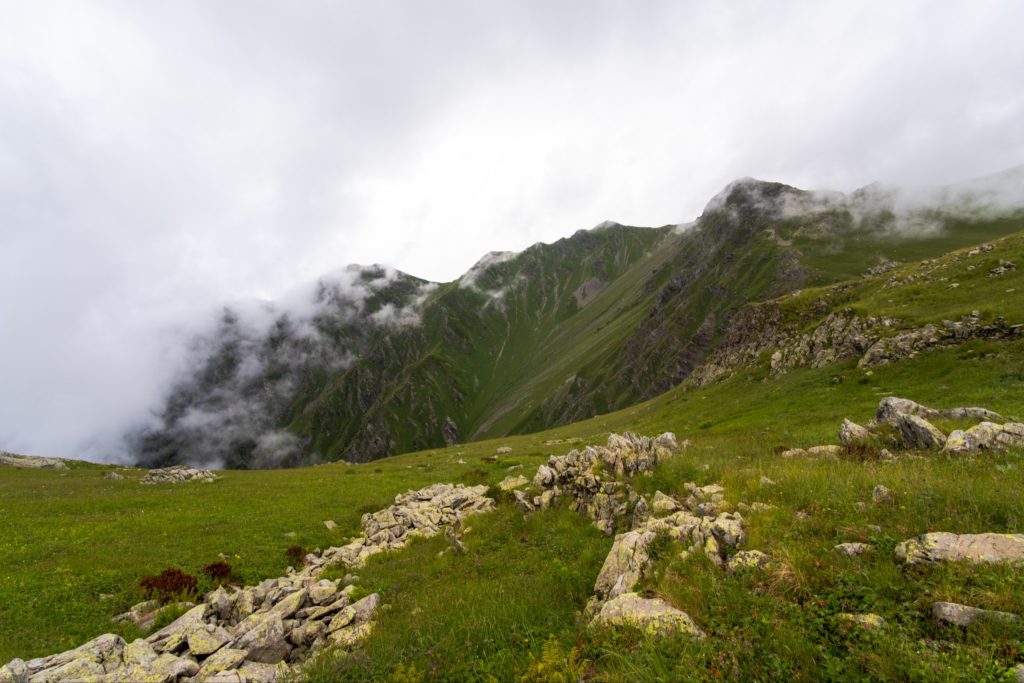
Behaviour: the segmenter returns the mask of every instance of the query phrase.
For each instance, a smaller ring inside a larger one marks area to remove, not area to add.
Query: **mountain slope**
[[[398,452],[543,429],[619,409],[664,392],[687,378],[725,338],[735,315],[747,303],[773,299],[795,290],[844,280],[890,262],[926,258],[1020,229],[1023,213],[1005,202],[1005,193],[987,193],[977,188],[1021,185],[1020,173],[1014,171],[986,180],[917,195],[873,185],[851,194],[807,192],[781,184],[746,179],[733,183],[711,200],[695,224],[651,229],[606,224],[550,244],[538,244],[518,254],[490,254],[456,282],[439,285],[377,268],[358,270],[340,285],[322,281],[313,309],[305,318],[280,312],[267,329],[239,336],[227,319],[218,335],[200,351],[198,369],[177,386],[157,426],[135,437],[136,451],[144,464],[205,460],[243,468],[340,459],[363,461]],[[205,435],[209,425],[232,425],[212,440]],[[244,415],[244,419],[210,419],[210,415]]]

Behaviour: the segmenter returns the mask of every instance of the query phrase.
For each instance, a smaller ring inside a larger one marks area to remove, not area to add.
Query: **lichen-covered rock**
[[[122,656],[126,644],[122,638],[114,634],[104,634],[76,648],[51,656],[31,660],[25,663],[32,683],[55,683],[59,681],[82,679],[101,676],[120,667],[123,661]]]
[[[940,622],[963,627],[970,626],[981,621],[1016,621],[1019,616],[1009,613],[1000,611],[986,610],[960,604],[948,602],[935,602],[932,608],[933,617]]]
[[[498,484],[498,488],[503,491],[510,491],[527,485],[530,482],[524,476],[520,475],[516,476],[511,476],[507,477]]]
[[[652,500],[651,507],[654,514],[666,514],[674,512],[679,509],[679,505],[675,499],[665,494],[660,491],[656,491]]]
[[[1011,534],[989,533],[960,535],[946,532],[934,532],[922,535],[898,544],[895,550],[897,558],[909,564],[945,561],[962,561],[974,563],[1024,563],[1024,534]]]
[[[838,615],[839,622],[855,626],[871,631],[880,629],[884,627],[886,622],[880,615],[872,613],[842,613]]]
[[[727,560],[727,568],[732,572],[738,572],[753,569],[762,569],[768,567],[771,563],[770,557],[761,551],[757,550],[741,550]]]
[[[872,433],[867,429],[853,422],[848,419],[844,419],[839,429],[838,436],[841,445],[846,447],[857,446],[861,446],[870,443],[873,439]]]
[[[629,592],[616,596],[603,604],[592,622],[596,625],[606,627],[628,626],[638,628],[648,635],[684,634],[700,639],[704,637],[703,633],[686,613],[657,598],[644,598],[635,593]]]
[[[205,628],[205,617],[209,607],[204,603],[194,607],[167,626],[148,636],[146,640],[159,652],[163,649],[161,644],[173,636],[187,637],[188,633],[197,628]]]
[[[967,453],[982,450],[999,450],[1007,448],[1024,448],[1024,423],[1012,423],[998,424],[991,422],[984,421],[966,430],[955,430],[951,432],[945,443],[944,450],[951,453]]]
[[[267,612],[253,614],[235,628],[234,634],[236,639],[232,647],[247,651],[246,659],[253,662],[275,663],[284,659],[292,649],[285,639],[285,632],[282,618],[278,613]]]
[[[197,681],[205,681],[217,674],[221,672],[236,669],[246,658],[247,650],[230,647],[226,647],[219,650],[203,662],[199,670],[197,677]]]

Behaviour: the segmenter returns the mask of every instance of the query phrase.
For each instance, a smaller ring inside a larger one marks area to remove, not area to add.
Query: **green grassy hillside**
[[[241,580],[248,583],[283,573],[288,545],[337,546],[357,531],[361,513],[385,507],[397,492],[440,481],[495,484],[521,463],[528,474],[549,455],[567,452],[570,438],[600,444],[610,431],[675,432],[691,446],[637,485],[642,493],[684,494],[684,482],[724,484],[730,503],[762,501],[775,509],[746,515],[750,536],[744,547],[763,550],[778,563],[772,571],[729,575],[701,558],[680,560],[672,546],[663,547],[643,590],[663,597],[690,614],[709,637],[702,643],[592,630],[579,616],[611,541],[566,507],[526,516],[506,500],[496,511],[473,519],[464,538],[467,553],[437,555],[447,542],[442,538],[419,541],[402,551],[377,557],[360,573],[360,589],[380,591],[387,605],[363,651],[347,659],[317,659],[307,671],[311,680],[386,680],[395,677],[453,680],[516,680],[540,660],[559,667],[572,656],[587,680],[1001,680],[1009,666],[1024,659],[1024,632],[1019,625],[961,629],[937,625],[930,617],[930,603],[941,599],[1024,614],[1024,586],[1019,569],[952,565],[906,570],[893,559],[894,543],[930,530],[1019,532],[1024,513],[1024,454],[1017,452],[972,456],[906,455],[891,463],[872,459],[782,459],[779,451],[833,442],[842,417],[866,422],[882,396],[899,394],[933,406],[981,405],[1011,416],[1024,417],[1024,339],[974,339],[867,370],[852,357],[820,368],[800,367],[771,380],[764,365],[739,366],[728,379],[700,388],[679,387],[644,403],[544,432],[417,452],[359,465],[334,464],[277,471],[224,471],[215,483],[143,487],[135,470],[122,481],[102,480],[103,467],[74,463],[69,472],[5,470],[0,477],[0,555],[6,559],[0,588],[0,660],[41,655],[75,645],[104,631],[135,634],[108,619],[138,600],[139,577],[176,565],[194,574],[223,552]],[[1024,257],[1024,236],[997,241],[994,251],[967,258],[965,253],[778,300],[792,326],[811,327],[832,307],[849,307],[865,315],[892,314],[912,326],[974,308],[1019,321],[1019,297],[998,295],[1018,286],[1018,270],[989,278],[989,262]],[[836,620],[839,612],[876,612],[888,623],[879,633],[845,628]],[[831,551],[837,542],[871,540],[876,550],[857,559]],[[884,282],[927,271],[912,283],[912,298],[888,297]],[[881,483],[896,492],[893,506],[870,506],[872,488]],[[493,453],[504,444],[513,450],[495,463]],[[333,532],[322,524],[327,518],[339,523]]]
[[[369,290],[363,307],[346,305],[343,293],[326,301],[313,323],[320,335],[312,346],[286,318],[262,338],[249,339],[226,327],[193,377],[177,388],[164,415],[164,426],[138,442],[142,462],[155,464],[214,457],[232,468],[340,460],[361,462],[394,453],[536,431],[621,409],[669,390],[690,376],[727,337],[737,312],[749,304],[850,279],[884,263],[919,261],[1024,228],[1024,212],[959,212],[950,206],[903,214],[877,208],[881,199],[856,196],[837,202],[778,183],[744,180],[725,188],[691,227],[650,229],[608,224],[550,244],[537,244],[521,253],[488,257],[457,282],[434,286],[402,274],[385,277],[380,268],[359,271]],[[231,440],[204,431],[210,412],[232,415]],[[383,324],[381,315],[403,310],[415,322]],[[899,306],[915,306],[915,285],[899,292]],[[238,379],[253,356],[261,369],[242,383]],[[956,296],[975,296],[967,280]],[[233,418],[236,406],[244,406],[245,420]],[[283,449],[261,446],[266,435]],[[974,281],[987,274],[978,271],[966,279]]]

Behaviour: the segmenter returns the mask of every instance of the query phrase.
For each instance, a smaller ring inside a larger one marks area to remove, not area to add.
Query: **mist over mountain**
[[[857,275],[884,261],[932,255],[1022,228],[1024,166],[947,187],[914,189],[871,185],[849,194],[806,190],[748,178],[735,181],[712,198],[694,223],[642,229],[608,221],[548,245],[539,243],[519,253],[492,251],[455,282],[434,283],[379,266],[350,266],[278,302],[226,306],[208,332],[191,341],[186,371],[177,379],[151,424],[134,429],[125,439],[138,463],[149,466],[183,462],[224,467],[276,467],[342,459],[361,462],[394,453],[547,428],[621,408],[662,393],[684,380],[720,342],[734,313],[746,303]]]

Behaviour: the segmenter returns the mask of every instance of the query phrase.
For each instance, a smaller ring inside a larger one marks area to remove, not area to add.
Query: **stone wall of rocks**
[[[192,481],[213,482],[218,476],[209,470],[195,468],[183,465],[177,465],[164,468],[150,469],[140,482],[144,484],[182,483]]]
[[[403,547],[411,538],[432,536],[459,523],[463,517],[492,509],[495,502],[484,495],[488,487],[439,484],[398,495],[390,508],[362,516],[363,535],[345,546],[310,554],[301,570],[289,569],[288,575],[243,588],[218,588],[168,626],[130,644],[114,634],[106,634],[73,650],[25,662],[17,658],[0,669],[0,683],[46,683],[70,680],[171,683],[182,681],[221,683],[273,683],[316,652],[328,647],[353,649],[371,633],[380,597],[375,593],[353,601],[354,584],[318,578],[326,566],[361,567],[370,555]],[[141,602],[125,616],[141,622],[151,618],[155,605]]]
[[[539,467],[532,481],[539,492],[532,497],[523,491],[515,491],[515,496],[521,508],[528,511],[547,508],[563,496],[571,497],[571,508],[589,516],[603,533],[610,535],[614,532],[616,520],[630,514],[640,502],[641,498],[623,478],[652,471],[659,461],[672,456],[679,448],[674,434],[668,432],[656,437],[644,437],[629,433],[609,435],[606,446],[589,446],[582,450],[573,450],[563,456],[551,456],[546,464]]]

